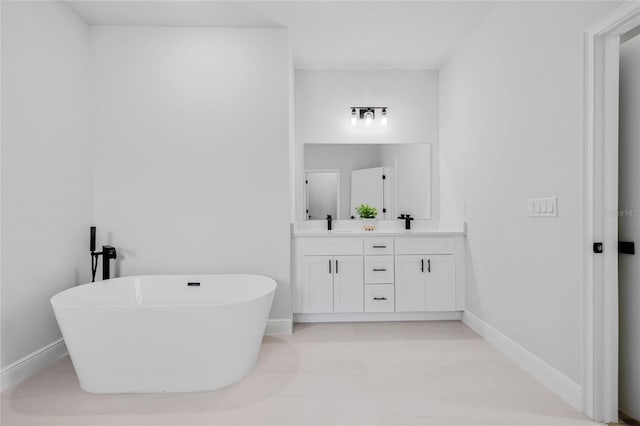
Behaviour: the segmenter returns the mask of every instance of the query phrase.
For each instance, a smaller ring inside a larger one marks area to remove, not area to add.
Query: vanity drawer
[[[363,239],[358,237],[319,237],[317,238],[305,238],[300,241],[303,255],[363,255]]]
[[[450,237],[401,237],[395,239],[395,251],[396,255],[425,254],[453,254],[455,251],[455,247],[454,238]]]
[[[394,256],[365,256],[364,269],[365,267],[365,283],[368,284],[394,283]]]
[[[394,247],[394,243],[393,238],[384,238],[379,237],[375,238],[364,238],[364,255],[378,255],[393,254]]]
[[[365,312],[394,312],[394,284],[376,284],[374,285],[365,285],[365,299],[364,308]]]

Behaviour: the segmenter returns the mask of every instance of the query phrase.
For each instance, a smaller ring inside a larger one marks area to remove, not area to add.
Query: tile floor
[[[93,395],[81,391],[69,358],[65,357],[45,371],[2,393],[1,426],[27,425],[66,426],[83,425],[155,425],[425,425],[594,425],[460,322],[359,323],[297,325],[292,336],[265,337],[256,369],[241,382],[224,389],[209,392],[177,394]]]

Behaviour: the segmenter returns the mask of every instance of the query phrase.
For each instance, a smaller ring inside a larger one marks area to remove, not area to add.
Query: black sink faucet
[[[327,221],[327,230],[330,231],[332,230],[332,217],[331,215],[327,215],[326,219]]]
[[[405,228],[406,230],[410,230],[411,229],[411,225],[410,221],[415,219],[413,218],[412,218],[410,214],[399,214],[401,215],[397,218],[400,219],[401,219],[405,221]]]

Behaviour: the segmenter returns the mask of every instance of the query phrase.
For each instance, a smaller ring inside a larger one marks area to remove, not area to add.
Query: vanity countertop
[[[385,237],[424,236],[454,236],[466,234],[466,222],[451,222],[432,224],[425,226],[415,226],[410,230],[406,230],[402,227],[398,226],[399,222],[393,221],[380,222],[374,231],[365,231],[357,222],[347,221],[339,221],[347,224],[337,224],[332,231],[326,231],[326,221],[314,221],[312,222],[299,222],[293,225],[291,234],[295,237],[376,237],[376,236]]]

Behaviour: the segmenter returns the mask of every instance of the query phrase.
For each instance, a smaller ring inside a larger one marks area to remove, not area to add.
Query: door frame
[[[618,334],[619,330],[618,307],[618,123],[620,36],[640,24],[640,1],[629,1],[584,31],[583,58],[583,80],[584,86],[583,109],[583,229],[584,302],[583,309],[584,332],[583,339],[583,412],[594,420],[610,422],[618,421]],[[603,242],[603,254],[594,254],[593,242]]]

